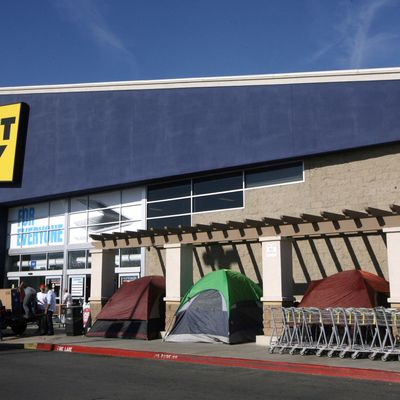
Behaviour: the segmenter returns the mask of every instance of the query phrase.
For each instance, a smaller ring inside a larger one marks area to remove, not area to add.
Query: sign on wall
[[[119,280],[120,278],[120,282],[119,286],[122,286],[124,283],[131,282],[139,278],[140,274],[138,272],[137,274],[121,275],[120,274]]]
[[[28,207],[14,208],[9,211],[16,217],[16,221],[10,223],[9,230],[11,234],[10,239],[10,249],[49,246],[60,245],[64,244],[64,214],[60,211],[52,215],[49,214],[48,203],[42,203],[35,206]]]
[[[83,297],[84,291],[83,292],[84,284],[84,277],[71,277],[70,280],[70,287],[71,295],[74,297]]]
[[[22,176],[22,168],[26,136],[28,113],[28,106],[24,103],[17,103],[8,105],[0,106],[0,184],[15,184],[19,182]]]

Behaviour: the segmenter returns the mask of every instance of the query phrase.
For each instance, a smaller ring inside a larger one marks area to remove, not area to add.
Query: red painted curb
[[[38,350],[45,351],[52,351],[54,349],[54,345],[53,344],[45,343],[39,343],[36,345],[36,349]]]
[[[248,368],[269,371],[293,373],[346,378],[352,379],[400,383],[400,372],[378,370],[347,367],[328,366],[316,364],[310,364],[294,363],[236,358],[204,356],[189,355],[172,353],[131,350],[75,345],[62,345],[42,343],[37,343],[37,349],[40,350],[98,355],[159,360],[222,366]]]

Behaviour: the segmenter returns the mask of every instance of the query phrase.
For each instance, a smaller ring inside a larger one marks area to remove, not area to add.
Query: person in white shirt
[[[47,303],[45,307],[45,312],[47,324],[47,335],[54,335],[53,319],[53,315],[56,309],[56,296],[53,290],[52,289],[52,285],[48,283],[47,287],[46,298]]]
[[[72,296],[69,292],[67,288],[65,289],[64,290],[63,300],[62,303],[67,307],[72,306]]]
[[[39,288],[40,290],[36,295],[36,299],[38,315],[38,333],[41,334],[45,334],[47,330],[46,327],[47,323],[46,322],[46,317],[45,312],[47,301],[47,296],[45,292],[46,286],[42,283]]]
[[[72,306],[73,301],[72,296],[69,292],[67,288],[65,288],[63,297],[62,302],[63,307],[61,307],[61,313],[60,317],[62,325],[63,324],[65,324],[66,314],[66,307],[68,307]]]

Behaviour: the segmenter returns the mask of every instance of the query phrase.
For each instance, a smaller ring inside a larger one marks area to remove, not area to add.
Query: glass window
[[[82,269],[86,268],[86,251],[84,250],[80,250],[76,251],[70,251],[68,254],[68,269]]]
[[[120,205],[120,192],[118,191],[114,191],[116,192],[111,192],[95,194],[89,196],[89,209],[94,209],[111,207],[115,206]]]
[[[211,193],[234,190],[241,189],[243,188],[242,179],[242,172],[237,173],[220,175],[216,176],[194,179],[193,182],[193,194],[195,195]]]
[[[6,271],[9,272],[17,272],[19,271],[20,261],[20,257],[18,256],[8,256],[6,260]]]
[[[89,235],[94,234],[111,233],[110,234],[116,231],[119,231],[119,225],[111,224],[105,224],[103,225],[98,225],[90,226],[88,229],[88,233]]]
[[[74,228],[69,230],[69,243],[71,244],[82,243],[86,243],[88,240],[87,232],[86,228]]]
[[[160,200],[190,196],[191,192],[191,184],[190,180],[186,181],[182,181],[177,183],[171,184],[166,184],[150,186],[148,188],[148,193],[147,200],[150,201]]]
[[[303,165],[301,161],[296,163],[283,165],[254,170],[247,171],[245,174],[246,188],[250,188],[255,187],[271,185],[303,180]]]
[[[135,188],[131,189],[126,189],[122,191],[122,199],[121,203],[124,204],[133,203],[137,203],[142,201],[144,196],[144,192],[142,188]]]
[[[8,222],[17,222],[19,218],[19,212],[20,208],[18,207],[14,207],[16,208],[10,208],[8,211]]]
[[[184,226],[190,226],[191,224],[191,218],[190,214],[185,216],[170,217],[164,218],[159,218],[151,219],[147,220],[147,227],[150,228],[163,228],[168,226],[169,227],[178,227],[179,225]]]
[[[52,230],[48,232],[48,244],[51,245],[60,245],[64,243],[64,230],[62,229],[58,230]]]
[[[218,194],[217,195],[203,196],[194,198],[194,203],[193,207],[195,212],[209,211],[214,210],[234,208],[243,207],[243,194],[242,190],[237,192],[233,192]]]
[[[55,253],[49,253],[48,256],[48,269],[51,270],[61,270],[63,269],[64,259],[64,255],[62,252],[59,252]]]
[[[129,249],[120,249],[120,251],[118,255],[116,255],[116,265],[119,267],[127,268],[132,267],[140,267],[141,263],[141,249],[139,248],[131,248]]]
[[[83,196],[83,197],[72,198],[70,201],[70,212],[76,212],[83,211],[87,210],[88,206],[88,200],[87,196]]]
[[[24,211],[25,215],[24,222],[29,221],[33,219],[37,220],[38,219],[44,219],[47,223],[47,219],[49,214],[49,203],[42,203],[34,205],[25,207],[24,206]],[[27,212],[29,216],[28,219],[26,218]]]
[[[46,270],[47,266],[47,257],[45,253],[41,254],[25,255],[22,255],[21,266],[21,270],[24,271],[42,270]]]
[[[78,213],[70,214],[69,217],[69,226],[71,227],[86,226],[87,222],[87,212],[81,212],[83,213]]]
[[[56,216],[56,217],[61,215],[63,218],[66,211],[66,201],[64,200],[56,200],[58,201],[54,201],[50,202],[50,217]]]
[[[111,208],[113,209],[108,209],[89,211],[89,223],[90,225],[95,224],[102,224],[106,223],[119,222],[120,216],[120,208]]]
[[[133,205],[135,206],[122,207],[121,212],[121,219],[122,221],[131,220],[141,220],[142,216],[142,209],[141,205]]]
[[[149,218],[170,215],[187,213],[191,212],[190,202],[190,198],[185,199],[165,201],[154,203],[149,203],[147,207],[147,215]]]
[[[13,249],[21,247],[22,241],[22,235],[11,235],[10,238],[10,248]]]
[[[122,232],[127,231],[136,231],[139,229],[143,229],[143,226],[142,221],[133,222],[129,221],[130,222],[125,222],[121,223],[121,227],[120,231]]]

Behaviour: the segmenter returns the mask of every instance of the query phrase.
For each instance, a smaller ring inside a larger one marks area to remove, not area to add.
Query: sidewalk
[[[3,331],[4,337],[0,344],[0,349],[15,348],[23,348],[31,350],[38,350],[68,352],[109,356],[127,357],[168,361],[204,364],[248,368],[254,368],[264,370],[310,374],[382,381],[400,383],[400,360],[383,362],[379,359],[372,361],[366,358],[354,360],[350,358],[341,359],[337,357],[332,358],[309,355],[304,356],[284,354],[270,354],[266,347],[253,343],[230,345],[219,343],[214,344],[200,343],[171,343],[160,340],[145,341],[141,340],[105,338],[94,338],[83,336],[66,336],[63,329],[56,327],[54,336],[35,336],[33,327],[28,327],[26,333],[19,337],[13,335],[11,331]]]

